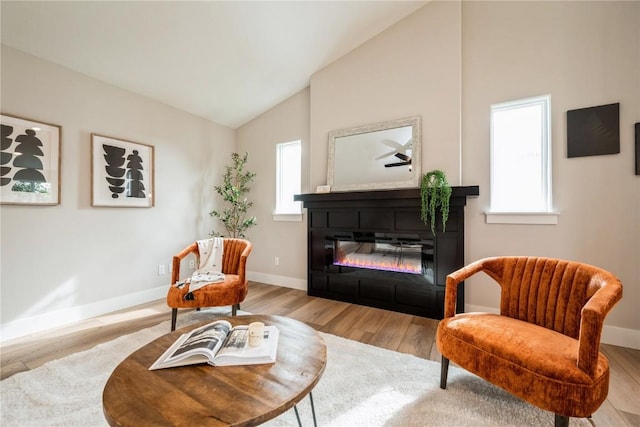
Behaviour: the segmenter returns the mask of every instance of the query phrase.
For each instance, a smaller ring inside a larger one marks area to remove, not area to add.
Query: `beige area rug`
[[[538,409],[496,388],[475,376],[454,367],[450,368],[447,391],[439,388],[440,364],[409,355],[383,349],[323,333],[328,350],[327,369],[313,392],[318,425],[323,427],[380,426],[553,426],[553,414]],[[31,371],[20,373],[0,382],[0,424],[4,427],[48,426],[73,427],[107,426],[102,411],[102,390],[112,370],[133,351],[169,331],[168,321],[154,327],[121,337],[88,350],[53,361]],[[289,411],[263,425],[270,427],[298,426],[294,412]],[[215,317],[215,313],[205,311],[179,317],[179,326]],[[304,427],[312,425],[309,399],[305,398],[298,406]],[[570,426],[590,426],[587,420],[571,418]]]

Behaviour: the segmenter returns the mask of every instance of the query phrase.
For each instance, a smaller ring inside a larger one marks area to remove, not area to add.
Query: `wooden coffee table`
[[[317,331],[301,322],[280,316],[249,315],[245,316],[225,317],[233,326],[258,321],[277,326],[280,332],[276,364],[216,367],[205,364],[149,371],[148,367],[182,334],[213,320],[189,326],[163,336],[134,352],[118,365],[106,383],[103,393],[103,411],[110,426],[251,426],[260,424],[285,412],[310,393],[323,374],[326,364],[326,345]]]

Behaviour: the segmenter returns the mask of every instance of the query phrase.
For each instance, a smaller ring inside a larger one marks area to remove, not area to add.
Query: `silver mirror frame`
[[[390,121],[329,132],[328,158],[327,171],[327,183],[330,187],[330,191],[355,191],[383,189],[415,188],[419,187],[421,176],[421,118],[418,116],[408,118]],[[365,182],[356,184],[342,184],[335,182],[335,171],[336,139],[342,138],[353,135],[357,135],[373,133],[407,126],[412,126],[411,178],[405,181],[383,182],[369,183]]]

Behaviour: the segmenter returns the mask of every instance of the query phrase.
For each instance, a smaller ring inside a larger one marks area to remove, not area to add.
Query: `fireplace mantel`
[[[421,198],[419,189],[378,190],[370,191],[323,193],[295,195],[294,200],[302,202],[308,213],[308,295],[333,299],[381,308],[438,319],[443,317],[444,290],[446,275],[464,265],[464,208],[468,197],[479,195],[479,186],[452,187],[449,216],[445,232],[438,217],[435,237],[420,219]],[[411,275],[395,272],[366,270],[358,268],[337,266],[333,262],[335,240],[348,236],[375,240],[377,235],[387,238],[392,235],[427,243],[434,248],[428,253],[429,274]],[[458,292],[458,309],[464,309],[464,288]]]
[[[294,196],[294,201],[302,201],[305,208],[311,207],[314,203],[323,202],[335,202],[339,201],[350,202],[354,202],[366,200],[421,200],[420,189],[415,188],[410,189],[380,190],[349,192],[315,193],[300,194]],[[451,197],[452,201],[457,200],[465,200],[466,204],[466,197],[479,196],[479,186],[453,186]]]

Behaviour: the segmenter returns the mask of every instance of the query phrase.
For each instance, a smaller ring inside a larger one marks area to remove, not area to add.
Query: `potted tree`
[[[448,183],[445,173],[439,170],[434,170],[423,174],[421,182],[421,218],[425,225],[429,225],[434,237],[436,233],[436,218],[438,207],[441,214],[443,232],[445,230],[449,212],[449,203],[452,190]]]
[[[241,156],[237,153],[231,153],[232,164],[225,167],[225,172],[223,176],[223,185],[213,187],[227,205],[224,209],[211,211],[210,215],[218,218],[223,223],[226,230],[226,236],[234,238],[242,238],[246,237],[244,233],[248,228],[257,225],[257,219],[253,216],[248,216],[248,210],[253,204],[246,197],[250,190],[250,186],[256,174],[244,169],[248,159],[248,152]],[[225,235],[214,230],[209,234],[212,236],[220,236]]]

